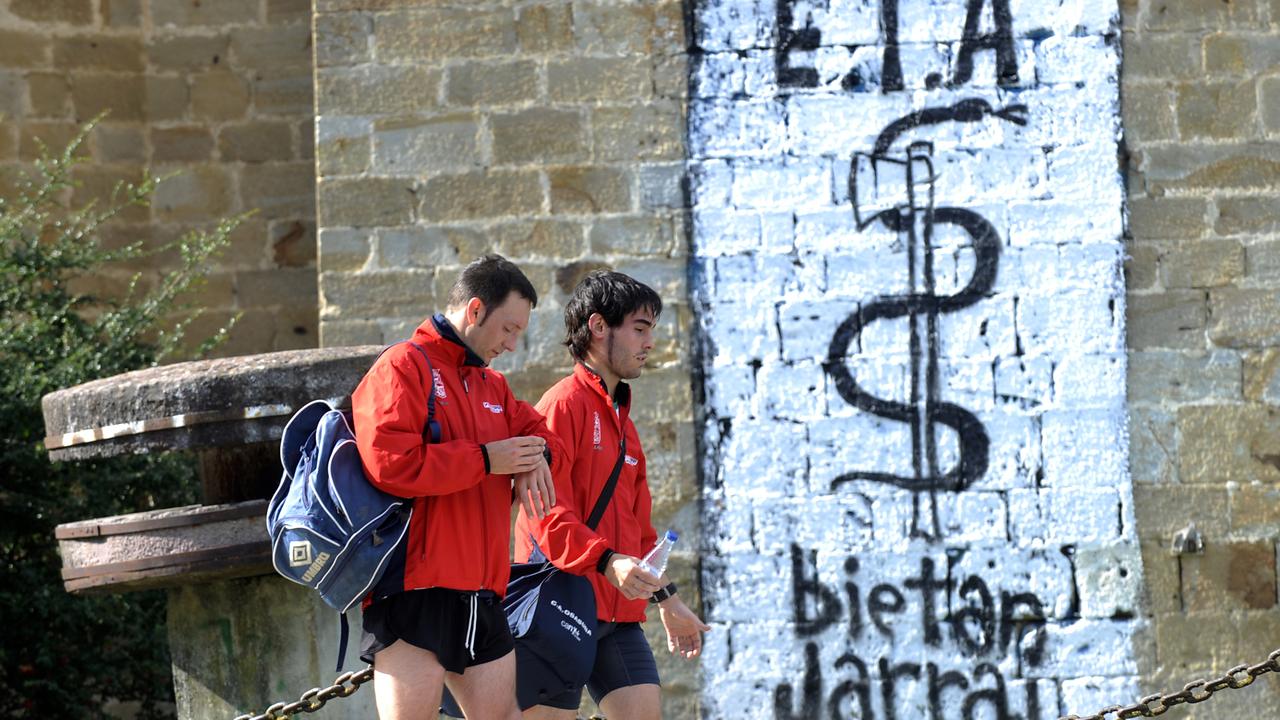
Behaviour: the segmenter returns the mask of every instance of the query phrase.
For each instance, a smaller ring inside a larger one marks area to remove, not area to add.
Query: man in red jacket
[[[576,362],[574,372],[551,388],[537,404],[551,430],[562,439],[568,474],[555,474],[557,502],[545,518],[537,519],[522,509],[516,523],[516,561],[526,561],[532,552],[531,534],[550,561],[562,570],[588,577],[595,589],[598,628],[595,664],[586,688],[609,720],[651,720],[661,717],[659,681],[653,653],[641,628],[647,603],[656,603],[667,634],[669,650],[688,659],[700,654],[701,633],[709,629],[682,601],[674,584],[643,569],[639,559],[655,544],[657,535],[651,521],[651,496],[647,482],[645,456],[630,416],[632,393],[624,380],[638,378],[653,344],[653,329],[663,305],[655,290],[619,272],[598,272],[588,275],[575,289],[565,308],[566,342]],[[525,718],[573,719],[581,700],[581,687],[545,697],[546,690],[529,683],[523,659],[517,691]],[[584,523],[617,463],[620,441],[625,436],[625,459],[611,500],[594,532]]]
[[[525,275],[508,260],[492,254],[468,264],[451,290],[445,313],[424,320],[411,339],[430,359],[406,342],[394,345],[379,358],[352,395],[356,440],[364,468],[372,484],[394,495],[414,499],[409,533],[364,607],[361,658],[373,664],[377,707],[382,720],[434,717],[446,684],[468,717],[509,720],[520,717],[515,699],[513,642],[501,604],[509,576],[509,525],[513,486],[526,513],[542,518],[555,501],[552,473],[567,468],[563,446],[532,407],[513,396],[503,376],[486,365],[496,357],[515,348],[538,297]],[[438,424],[439,442],[429,442],[427,393],[434,393],[434,422]]]

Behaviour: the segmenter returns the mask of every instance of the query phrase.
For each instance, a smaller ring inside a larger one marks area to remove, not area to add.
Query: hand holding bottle
[[[632,556],[615,553],[609,560],[604,573],[606,580],[619,589],[623,596],[629,600],[645,599],[649,597],[661,587],[660,575],[656,575],[645,568],[641,560]]]

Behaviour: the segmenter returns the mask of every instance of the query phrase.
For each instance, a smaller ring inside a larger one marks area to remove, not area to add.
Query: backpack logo
[[[320,552],[302,577],[303,581],[309,583],[314,579],[317,573],[323,568],[330,558],[332,554],[325,552]]]
[[[291,567],[309,566],[312,562],[312,547],[310,543],[306,541],[296,541],[289,544],[289,561]]]
[[[601,425],[598,410],[594,415],[593,438],[594,450],[602,450],[601,443]]]
[[[447,398],[447,396],[441,376],[438,370],[432,368],[433,383],[434,391],[436,397],[443,400]]]

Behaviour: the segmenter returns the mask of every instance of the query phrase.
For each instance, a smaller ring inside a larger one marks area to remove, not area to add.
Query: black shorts
[[[401,592],[376,601],[364,610],[360,659],[376,666],[376,654],[399,640],[433,653],[447,671],[460,674],[468,667],[496,660],[513,651],[514,645],[500,601],[492,591],[470,592],[439,587]],[[474,628],[472,643],[467,642]]]
[[[640,624],[635,622],[623,623],[600,622],[596,633],[597,643],[595,662],[586,687],[597,706],[605,696],[616,689],[643,684],[660,684],[654,656]],[[581,687],[568,690],[551,697],[539,697],[532,677],[522,677],[522,673],[535,676],[538,672],[527,672],[542,661],[531,655],[518,658],[517,679],[517,691],[522,711],[538,704],[564,709],[577,709],[581,701]]]

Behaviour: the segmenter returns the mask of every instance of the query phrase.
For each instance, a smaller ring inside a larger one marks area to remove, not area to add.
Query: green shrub
[[[76,155],[91,125],[60,154],[45,153],[9,197],[0,197],[0,611],[0,717],[102,718],[104,699],[142,703],[142,717],[163,716],[173,696],[164,619],[164,595],[156,592],[76,597],[63,591],[54,528],[59,523],[193,503],[198,486],[191,458],[177,455],[136,456],[80,463],[51,463],[44,448],[40,396],[54,390],[154,364],[177,353],[190,314],[179,303],[182,294],[199,282],[210,259],[223,248],[237,221],[225,221],[210,233],[194,233],[149,252],[139,244],[112,250],[99,241],[98,229],[128,206],[146,204],[156,184],[150,177],[137,186],[120,186],[109,201],[70,208],[71,168],[84,160]],[[175,251],[180,260],[152,290],[140,291],[137,278],[124,298],[89,297],[73,291],[76,279],[89,277],[116,262],[154,253]],[[176,323],[170,320],[179,311],[188,317]]]

